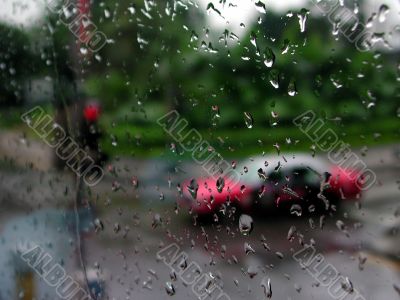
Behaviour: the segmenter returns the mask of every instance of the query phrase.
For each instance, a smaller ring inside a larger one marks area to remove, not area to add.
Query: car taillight
[[[332,174],[329,180],[330,185],[332,190],[339,195],[346,198],[351,198],[353,199],[359,197],[361,191],[362,181],[362,174],[358,170],[352,169],[346,169],[339,167],[333,167],[331,174]]]

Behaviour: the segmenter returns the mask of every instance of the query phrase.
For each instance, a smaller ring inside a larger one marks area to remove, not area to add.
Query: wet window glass
[[[343,300],[396,299],[400,297],[400,2],[395,0],[167,0],[0,0],[0,300],[208,299],[213,300],[260,299],[338,299]]]

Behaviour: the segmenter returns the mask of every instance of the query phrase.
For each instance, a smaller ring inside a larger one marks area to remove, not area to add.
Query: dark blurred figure
[[[99,124],[101,113],[101,106],[96,100],[91,100],[87,101],[79,101],[63,109],[57,110],[55,118],[55,122],[59,124],[72,139],[79,145],[80,149],[84,150],[88,156],[94,160],[94,163],[100,166],[104,166],[105,162],[107,161],[108,157],[102,150],[100,146],[100,141],[103,135],[103,132]],[[66,162],[55,155],[55,168],[63,171],[66,166]]]
[[[80,138],[82,147],[96,163],[101,166],[105,163],[108,157],[102,150],[100,146],[100,140],[103,135],[102,131],[99,125],[99,121],[101,114],[101,108],[100,104],[96,101],[92,100],[87,102],[83,110],[83,119],[81,123]]]

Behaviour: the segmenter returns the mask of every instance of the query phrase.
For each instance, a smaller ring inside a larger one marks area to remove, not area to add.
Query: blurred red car
[[[338,206],[341,200],[361,197],[361,190],[357,181],[360,175],[357,170],[343,169],[318,158],[314,158],[304,154],[292,154],[279,157],[255,157],[238,164],[236,168],[240,175],[240,179],[238,183],[223,177],[215,178],[201,178],[189,180],[183,183],[183,189],[182,197],[179,202],[183,206],[189,206],[192,212],[202,215],[213,213],[227,205],[233,205],[245,211],[260,210],[276,207],[292,207],[296,204],[304,209],[304,206],[311,211],[316,208],[321,207],[326,210],[330,209],[332,205]]]

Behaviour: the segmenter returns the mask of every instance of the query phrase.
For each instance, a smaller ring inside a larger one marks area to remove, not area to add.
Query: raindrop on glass
[[[250,113],[246,112],[244,112],[244,120],[247,128],[251,129],[253,126],[253,118]]]
[[[307,15],[309,14],[309,10],[302,8],[300,12],[300,13],[297,14],[299,21],[300,28],[300,32],[304,32],[306,27]]]
[[[264,14],[266,13],[266,7],[264,3],[260,1],[257,1],[255,4],[256,9],[260,12]]]
[[[240,231],[242,235],[246,236],[250,234],[253,229],[253,220],[251,216],[244,214],[242,214],[239,219],[239,231]]]
[[[187,187],[189,192],[193,198],[194,199],[198,198],[197,197],[197,192],[199,187],[197,181],[194,179],[193,178],[190,182],[190,183]]]
[[[171,296],[175,295],[175,289],[174,285],[170,282],[166,282],[165,287],[165,289],[168,295]]]
[[[264,63],[268,68],[272,67],[275,61],[275,56],[271,48],[267,47],[264,52]]]
[[[272,296],[272,291],[271,282],[270,278],[265,277],[261,282],[261,287],[263,288],[264,294],[266,298],[271,298]]]
[[[389,13],[389,7],[387,5],[383,4],[382,4],[379,9],[378,15],[378,19],[380,23],[381,23],[385,22],[387,14]]]

